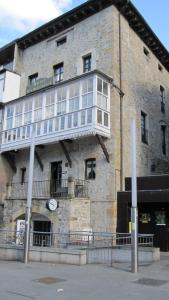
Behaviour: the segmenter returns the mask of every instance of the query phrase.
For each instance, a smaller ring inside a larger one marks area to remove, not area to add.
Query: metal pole
[[[29,255],[29,251],[30,233],[30,223],[31,217],[32,199],[32,194],[33,176],[34,160],[35,144],[34,137],[34,133],[32,133],[30,149],[30,153],[29,168],[28,187],[27,198],[27,202],[25,218],[25,231],[24,250],[24,263],[26,264],[28,263]]]
[[[136,165],[136,127],[135,120],[132,121],[131,130],[131,152],[132,158],[131,156],[132,166],[132,199],[131,218],[132,229],[131,234],[131,239],[132,243],[131,248],[131,270],[133,273],[137,273],[138,271],[138,219],[137,200],[137,184]]]

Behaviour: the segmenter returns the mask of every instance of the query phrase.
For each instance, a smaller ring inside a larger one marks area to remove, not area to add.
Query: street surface
[[[0,261],[0,300],[53,300],[57,299],[68,300],[109,300],[113,299],[120,300],[169,300],[169,258],[166,254],[160,262],[153,263],[152,265],[146,265],[139,267],[139,274],[132,274],[128,264],[116,264],[112,267],[105,265],[93,265],[79,266],[37,263],[29,263],[28,265],[18,262],[8,262]]]

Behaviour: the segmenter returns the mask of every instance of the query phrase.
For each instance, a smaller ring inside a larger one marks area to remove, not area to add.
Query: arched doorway
[[[52,224],[50,219],[43,215],[38,213],[33,212],[31,217],[30,240],[30,245],[35,246],[41,246],[50,247],[52,244]],[[25,228],[25,214],[23,214],[16,218],[16,243],[21,245],[22,243],[23,245],[23,239]]]

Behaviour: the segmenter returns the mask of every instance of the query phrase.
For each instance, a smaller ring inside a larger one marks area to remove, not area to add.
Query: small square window
[[[57,82],[62,81],[63,80],[64,68],[64,63],[62,63],[64,62],[60,63],[54,66],[53,68],[54,72],[54,76],[55,76]]]
[[[147,56],[149,56],[150,52],[149,51],[146,47],[143,47],[144,54]]]
[[[159,63],[158,66],[159,71],[162,71],[163,69],[163,68]]]
[[[56,41],[57,47],[61,46],[62,45],[67,42],[67,38],[65,37],[62,38]]]
[[[89,180],[94,180],[96,177],[96,159],[94,158],[90,159],[87,159],[85,162],[85,178]]]
[[[84,57],[83,58],[83,73],[85,73],[91,71],[91,57],[92,59],[91,55],[92,54],[88,55]]]
[[[28,81],[29,79],[29,85],[31,85],[35,84],[38,78],[38,73],[36,73],[31,75],[30,74]]]

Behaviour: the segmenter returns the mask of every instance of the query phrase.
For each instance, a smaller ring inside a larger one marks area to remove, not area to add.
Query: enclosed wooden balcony
[[[4,118],[2,136],[1,152],[4,152],[29,147],[31,138],[31,133],[34,132],[36,145],[43,144],[53,143],[64,140],[81,138],[87,136],[98,135],[109,138],[110,136],[110,90],[111,78],[98,71],[94,71],[73,79],[50,86],[13,101],[5,105],[4,110]]]

